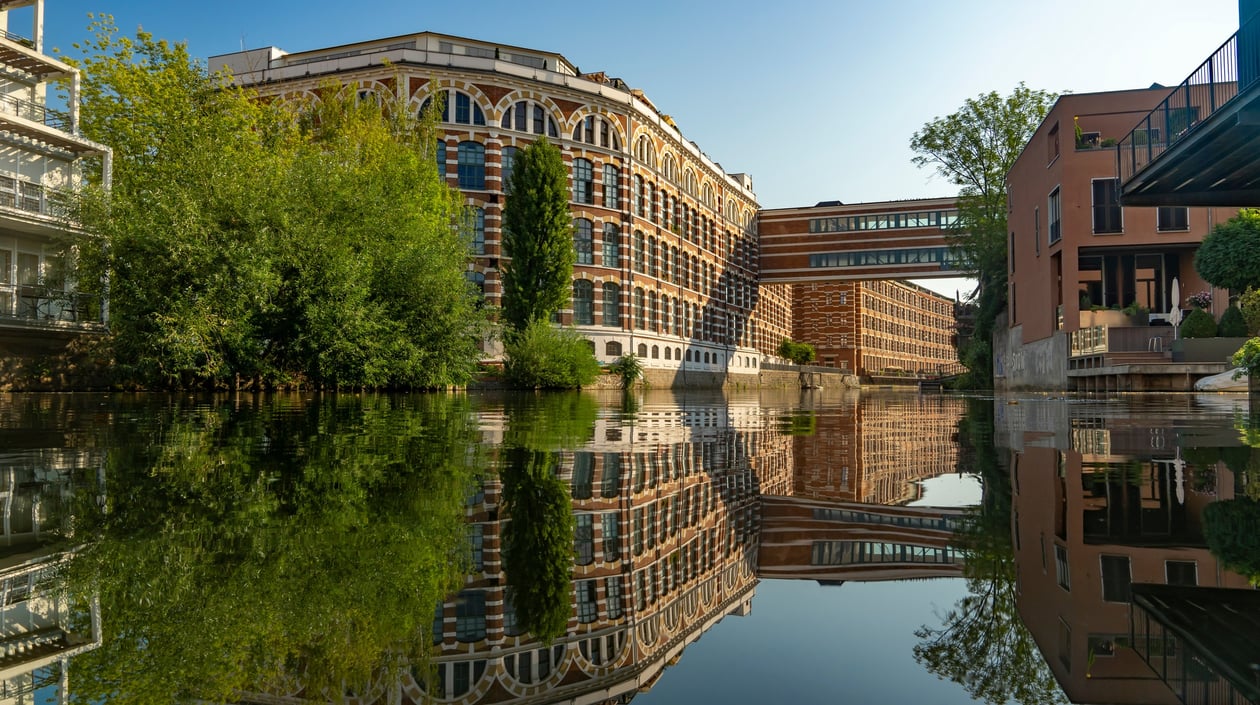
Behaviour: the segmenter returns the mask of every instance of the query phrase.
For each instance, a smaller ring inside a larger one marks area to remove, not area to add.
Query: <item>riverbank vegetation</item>
[[[66,58],[84,70],[80,124],[85,136],[114,148],[112,191],[91,187],[71,207],[71,214],[91,235],[77,251],[75,278],[80,289],[109,297],[110,341],[118,385],[150,387],[352,387],[437,388],[467,383],[475,368],[484,317],[464,273],[470,254],[457,191],[448,187],[435,168],[436,127],[391,96],[326,85],[315,95],[266,102],[190,58],[186,46],[159,40],[142,31],[125,38],[107,17],[95,20],[92,40],[74,45],[79,55]]]

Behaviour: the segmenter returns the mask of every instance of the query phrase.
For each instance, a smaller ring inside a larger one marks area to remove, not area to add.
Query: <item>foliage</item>
[[[1253,585],[1260,585],[1260,501],[1250,498],[1238,498],[1211,503],[1203,510],[1204,532],[1206,541],[1211,551],[1226,567],[1250,578]]]
[[[1246,337],[1248,333],[1247,326],[1242,313],[1240,309],[1234,305],[1229,305],[1222,315],[1218,325],[1218,335],[1225,337]]]
[[[1203,290],[1187,296],[1186,303],[1191,307],[1205,310],[1211,307],[1213,298],[1211,290]]]
[[[180,403],[157,412],[119,413],[114,422],[104,474],[110,490],[102,507],[94,490],[81,493],[74,534],[90,541],[72,562],[68,575],[74,594],[100,594],[102,646],[74,658],[75,697],[85,702],[137,703],[203,701],[236,702],[241,691],[329,693],[334,700],[346,687],[361,692],[427,651],[434,605],[461,585],[466,562],[464,504],[476,478],[478,428],[466,400],[445,395],[394,399],[375,396],[282,397],[232,404]]]
[[[1195,254],[1194,263],[1196,270],[1204,279],[1216,287],[1238,291],[1253,287],[1260,286],[1260,210],[1242,209],[1236,216],[1216,225],[1203,240]]]
[[[83,242],[76,277],[84,290],[108,281],[113,351],[123,383],[153,386],[237,386],[241,379],[259,385],[442,387],[467,381],[478,356],[473,340],[480,322],[473,293],[463,277],[468,247],[451,225],[458,212],[458,196],[438,178],[432,159],[433,124],[420,122],[398,101],[358,103],[353,92],[327,85],[319,101],[263,101],[192,60],[183,44],[169,44],[140,30],[134,38],[120,37],[108,17],[93,22],[94,39],[74,46],[84,56],[70,60],[84,70],[81,113],[84,135],[114,148],[112,191],[90,190],[73,206],[73,215],[98,237]]]
[[[1212,315],[1202,309],[1195,308],[1179,325],[1179,335],[1183,338],[1208,338],[1217,336],[1217,325]]]
[[[980,474],[984,489],[981,505],[969,511],[956,534],[956,543],[966,557],[965,572],[969,594],[958,601],[943,617],[941,628],[923,626],[915,632],[920,641],[914,648],[915,659],[934,674],[961,684],[974,699],[995,705],[1015,702],[1024,705],[1067,702],[1018,613],[1014,548],[1011,537],[1011,489],[1009,471],[1002,462],[992,437],[994,414],[991,400],[969,399],[967,414],[959,423],[960,455],[959,470]]]
[[[1242,347],[1231,356],[1231,363],[1234,367],[1242,369],[1235,373],[1234,378],[1238,379],[1244,374],[1251,376],[1260,374],[1260,338],[1253,337],[1245,341]]]
[[[516,153],[502,217],[503,226],[502,243],[506,259],[502,272],[504,320],[512,332],[523,331],[532,321],[545,321],[567,304],[572,288],[572,268],[577,258],[572,239],[572,217],[568,205],[569,198],[568,175],[559,149],[542,137]]]
[[[609,371],[618,376],[624,389],[628,389],[643,376],[643,367],[639,358],[632,353],[628,353],[617,358],[609,367]]]
[[[1248,287],[1244,293],[1239,296],[1238,303],[1247,327],[1247,335],[1260,335],[1260,288]]]
[[[816,359],[816,352],[814,346],[808,343],[796,342],[784,337],[777,351],[779,356],[789,360],[796,364],[801,365],[808,364]]]
[[[966,101],[956,113],[929,122],[913,135],[910,145],[916,155],[912,161],[919,167],[930,166],[960,189],[958,198],[959,218],[949,235],[952,250],[959,259],[959,267],[979,283],[974,303],[978,306],[975,328],[965,350],[960,350],[959,358],[968,368],[972,386],[992,386],[993,362],[991,343],[995,320],[1006,305],[1007,273],[1006,175],[1057,97],[1046,91],[1028,89],[1022,82],[1007,97],[991,92]]]
[[[505,377],[513,386],[529,389],[573,389],[592,383],[601,372],[588,341],[571,329],[558,328],[543,320],[530,321],[525,329],[516,335],[508,338],[505,344]]]

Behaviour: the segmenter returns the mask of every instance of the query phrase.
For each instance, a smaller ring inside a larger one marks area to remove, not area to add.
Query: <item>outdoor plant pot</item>
[[[1215,337],[1213,338],[1180,338],[1174,341],[1171,346],[1173,362],[1183,363],[1228,363],[1232,355],[1246,342],[1247,338],[1231,338]]]

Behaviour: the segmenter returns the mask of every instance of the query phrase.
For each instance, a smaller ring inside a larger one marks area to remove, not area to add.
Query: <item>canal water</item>
[[[1260,575],[1256,538],[1260,434],[1243,397],[1179,395],[1113,398],[981,397],[831,390],[709,393],[652,390],[638,394],[256,395],[0,395],[0,700],[16,702],[475,703],[761,703],[807,701],[870,703],[1177,703],[1177,693],[1213,703],[1255,694],[1233,676],[1259,661],[1249,576]]]

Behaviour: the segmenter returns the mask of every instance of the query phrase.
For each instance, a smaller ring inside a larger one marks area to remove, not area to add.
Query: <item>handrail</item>
[[[66,113],[48,108],[41,104],[6,95],[0,97],[0,112],[4,112],[63,131],[69,130],[69,117]]]
[[[34,48],[34,41],[27,37],[11,32],[6,29],[0,29],[0,37],[32,49]]]
[[[1123,185],[1171,147],[1188,136],[1211,115],[1219,111],[1253,85],[1260,76],[1260,15],[1250,20],[1228,39],[1131,130],[1116,146],[1119,179]]]

